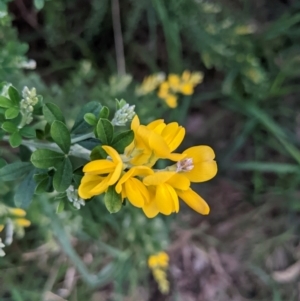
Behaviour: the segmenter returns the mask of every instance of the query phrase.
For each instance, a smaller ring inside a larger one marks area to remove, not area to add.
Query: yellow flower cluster
[[[148,94],[157,89],[157,88],[165,79],[165,74],[161,72],[162,73],[159,73],[153,74],[145,78],[142,83],[138,88],[137,86],[136,93],[139,97],[140,96]]]
[[[190,188],[191,182],[197,183],[206,181],[214,177],[218,171],[214,152],[210,147],[202,145],[189,148],[182,153],[173,153],[181,143],[185,135],[185,129],[174,122],[167,124],[161,119],[153,121],[147,125],[141,125],[137,114],[132,121],[131,128],[134,133],[134,140],[125,150],[124,154],[120,154],[110,146],[101,146],[107,154],[107,158],[88,162],[83,169],[84,175],[78,190],[79,196],[84,200],[106,192],[111,185],[124,201],[126,197],[132,205],[142,209],[147,217],[152,218],[160,213],[167,215],[179,211],[179,198],[197,212],[205,215],[209,213],[209,208],[206,202],[194,191]],[[158,159],[168,159],[176,163],[162,170],[157,170],[152,168]]]
[[[153,276],[159,287],[160,291],[164,294],[168,294],[170,289],[169,282],[167,278],[167,274],[166,272],[169,265],[169,257],[167,253],[163,252],[162,252],[157,253],[157,254],[149,256],[148,261],[148,266],[152,271]]]
[[[177,94],[180,93],[184,95],[192,95],[194,92],[194,87],[203,81],[203,74],[200,72],[196,72],[192,73],[188,71],[184,71],[180,78],[177,74],[169,74],[167,80],[161,83],[159,87],[158,96],[163,99],[170,108],[174,108],[177,107],[177,101],[178,97]]]
[[[158,96],[165,101],[167,105],[171,108],[177,107],[178,93],[185,95],[193,95],[195,86],[203,81],[203,74],[200,72],[196,72],[184,71],[181,76],[174,74],[169,74],[166,80],[164,73],[157,73],[149,76],[145,78],[140,86],[136,90],[136,95],[140,96],[148,94],[152,92],[158,88]]]
[[[0,216],[5,216],[5,218],[10,218],[12,221],[13,225],[17,228],[21,228],[30,226],[30,221],[24,218],[26,216],[26,212],[23,209],[19,208],[13,208],[2,205],[0,209],[1,209]],[[5,225],[6,224],[0,224],[0,232],[4,229]]]

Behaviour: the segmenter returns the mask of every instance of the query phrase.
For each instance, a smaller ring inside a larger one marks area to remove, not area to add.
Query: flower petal
[[[146,126],[149,130],[153,130],[159,125],[163,123],[164,123],[164,119],[157,119],[159,120],[155,120],[151,122]]]
[[[101,194],[107,190],[109,186],[109,183],[108,183],[110,180],[112,175],[111,174],[109,175],[101,182],[90,190],[90,193],[92,196]]]
[[[176,189],[185,190],[189,189],[190,185],[190,181],[189,180],[186,176],[186,174],[180,174],[176,173],[166,182],[174,188]]]
[[[152,175],[147,176],[143,179],[143,183],[148,186],[153,185],[157,185],[162,184],[169,180],[172,176],[176,174],[176,172],[167,171],[163,171],[161,172],[157,172]]]
[[[178,196],[190,207],[197,212],[201,214],[205,215],[209,214],[210,210],[209,206],[208,205],[203,198],[199,196],[196,192],[191,189],[189,189],[185,191],[177,191]]]
[[[215,154],[212,148],[208,146],[204,145],[199,145],[201,146],[196,146],[189,148],[182,153],[188,155],[185,157],[189,158],[193,158],[193,162],[194,164],[200,162],[211,161],[215,158]]]
[[[140,123],[138,115],[136,114],[132,120],[131,125],[131,129],[135,132],[140,125]]]
[[[207,162],[199,163],[194,164],[194,168],[193,169],[183,174],[192,182],[198,183],[210,180],[211,179],[216,175],[217,171],[217,165],[216,161],[211,161]]]
[[[143,183],[137,179],[135,178],[130,178],[129,180],[125,182],[124,186],[125,186],[126,195],[131,204],[136,207],[141,208],[143,207],[145,203],[149,203],[149,193],[147,189]]]
[[[171,152],[178,148],[178,147],[182,142],[184,138],[185,134],[185,129],[183,127],[179,127],[177,131],[175,136],[174,136],[172,140],[168,145]]]
[[[166,158],[172,161],[179,162],[177,161],[183,160],[186,156],[186,154],[170,153]]]
[[[179,208],[179,206],[178,197],[174,189],[174,188],[169,185],[164,183],[165,184],[158,185],[156,189],[155,202],[157,207],[162,214],[166,215],[170,215],[174,211],[178,212]]]
[[[160,158],[168,158],[166,157],[170,154],[170,150],[168,146],[164,140],[161,136],[153,132],[152,132],[150,136],[149,137],[149,144],[150,148],[154,151],[156,156]]]
[[[111,177],[108,182],[109,186],[110,186],[116,183],[119,179],[121,175],[123,168],[123,164],[122,162],[118,164],[117,164],[114,171],[110,174],[111,176]]]
[[[154,200],[153,200],[147,204],[145,204],[143,208],[142,207],[144,213],[148,218],[152,218],[156,216],[159,212],[159,211]]]
[[[138,175],[149,175],[154,174],[154,172],[151,168],[144,166],[137,166],[133,167],[129,170],[121,177],[116,186],[116,192],[119,193],[121,192],[122,188],[122,184],[132,177],[134,177]]]
[[[117,151],[113,148],[109,146],[105,145],[102,146],[102,147],[112,159],[112,160],[114,163],[118,163],[122,162],[122,160],[120,156]]]
[[[115,167],[115,163],[105,159],[100,159],[102,160],[95,160],[88,163],[84,166],[83,171],[83,172],[93,174],[103,174],[111,172]]]

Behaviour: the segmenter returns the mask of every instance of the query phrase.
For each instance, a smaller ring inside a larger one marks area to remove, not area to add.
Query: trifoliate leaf
[[[9,121],[7,121],[3,123],[1,127],[3,130],[9,133],[13,133],[17,131],[18,131],[18,130],[17,126],[13,123]]]
[[[134,132],[131,130],[127,130],[129,131],[122,132],[114,137],[111,145],[117,152],[121,154],[124,153],[125,148],[133,141],[134,137]]]
[[[77,116],[74,124],[71,130],[72,133],[75,134],[82,134],[92,131],[93,127],[88,124],[84,119],[85,114],[87,113],[91,113],[95,115],[97,117],[102,107],[100,103],[95,101],[92,101],[83,106],[81,110]]]
[[[32,200],[34,193],[36,185],[36,183],[33,178],[35,171],[36,170],[32,170],[24,179],[18,186],[14,198],[15,205],[18,207],[26,209],[30,204]]]
[[[72,170],[72,166],[71,162],[69,158],[65,158],[57,167],[57,169],[53,178],[53,185],[54,189],[58,192],[64,192],[70,185],[72,181],[73,174]]]
[[[99,117],[100,118],[108,119],[109,115],[109,111],[108,107],[104,106],[103,106],[100,112]]]
[[[10,98],[11,102],[12,101],[15,106],[19,106],[19,102],[21,101],[21,98],[17,90],[12,86],[10,86],[8,90],[8,94]]]
[[[51,136],[53,139],[65,154],[68,154],[71,144],[71,138],[70,133],[66,126],[63,122],[57,120],[52,123],[50,131]]]
[[[15,163],[8,164],[1,168],[0,171],[0,179],[3,181],[11,181],[16,180],[21,178],[30,172],[33,168],[32,164],[28,162],[13,162]]]
[[[111,213],[115,213],[119,211],[122,207],[122,199],[121,194],[118,194],[115,190],[115,186],[110,186],[105,194],[104,199],[107,210]]]
[[[14,132],[9,138],[9,142],[12,148],[16,148],[16,147],[20,146],[21,142],[22,142],[22,138],[18,131]]]
[[[111,141],[112,143],[114,131],[113,126],[109,120],[100,118],[97,124],[96,131],[98,137],[104,145],[110,145]]]
[[[5,97],[0,95],[0,107],[6,108],[10,108],[14,106],[14,103],[9,99]]]
[[[26,127],[21,128],[19,132],[22,136],[28,138],[32,138],[30,139],[36,138],[36,131],[32,128],[28,126],[24,126]]]
[[[46,103],[43,107],[43,113],[45,118],[50,125],[56,120],[60,121],[64,123],[65,123],[65,119],[59,107],[52,103]]]
[[[20,111],[19,112],[19,108],[12,107],[8,109],[5,112],[5,118],[8,119],[13,119],[18,116]]]
[[[31,156],[31,161],[34,166],[38,168],[45,169],[56,166],[65,158],[65,155],[51,150],[45,149],[39,149],[35,151],[34,151],[32,155]]]

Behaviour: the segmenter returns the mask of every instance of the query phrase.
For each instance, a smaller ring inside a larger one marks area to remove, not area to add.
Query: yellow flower
[[[26,212],[23,209],[19,208],[8,208],[8,212],[11,214],[15,216],[22,217],[26,216]]]
[[[83,171],[85,174],[83,177],[80,185],[78,191],[79,196],[83,199],[87,199],[93,196],[98,195],[106,191],[108,187],[115,184],[119,179],[124,166],[121,158],[119,154],[112,147],[108,146],[101,146],[107,153],[112,160],[104,159],[91,161],[84,166]]]
[[[15,225],[22,227],[28,227],[32,224],[31,223],[29,220],[22,218],[18,218],[13,220]]]
[[[159,212],[165,215],[169,215],[174,212],[178,213],[179,209],[179,204],[178,197],[184,201],[187,205],[200,214],[207,215],[210,211],[209,207],[203,198],[190,188],[190,182],[195,182],[197,183],[207,181],[214,177],[217,172],[217,164],[216,164],[214,151],[209,146],[194,146],[184,151],[185,158],[182,160],[177,162],[175,166],[171,167],[170,169],[175,171],[168,171],[158,172],[153,175],[146,176],[143,181],[144,184],[149,187],[150,195],[150,200],[143,208],[145,215],[150,218],[155,217]]]
[[[181,143],[185,134],[185,129],[176,123],[165,124],[162,120],[156,120],[150,123],[146,126],[140,124],[137,114],[132,121],[131,128],[134,132],[134,141],[125,149],[125,155],[131,159],[130,163],[134,165],[145,165],[150,167],[154,165],[158,159],[169,159],[173,161],[178,161],[184,158],[185,154],[178,154],[172,153]]]
[[[202,145],[200,146],[196,146],[189,148],[183,152],[186,156],[182,161],[177,162],[177,172],[182,173],[192,182],[197,183],[207,181],[211,179],[216,175],[217,171],[217,164],[215,160],[215,154],[212,148],[208,146]]]
[[[168,254],[164,252],[160,252],[160,253],[153,255],[149,256],[148,261],[148,265],[151,270],[152,270],[153,276],[158,285],[161,292],[165,294],[169,293],[169,282],[167,278],[167,274],[166,271],[168,267],[169,263],[169,258]]]
[[[136,94],[139,95],[145,95],[150,93],[156,89],[159,85],[165,78],[165,74],[161,72],[161,73],[154,74],[149,76],[144,79],[142,83],[136,90]]]
[[[148,264],[149,268],[153,269],[156,267],[160,267],[167,268],[169,264],[169,257],[167,253],[165,252],[160,252],[154,255],[149,256],[148,260]]]
[[[177,106],[177,101],[178,97],[173,94],[169,94],[165,97],[165,101],[167,105],[171,108],[176,108]]]
[[[177,173],[174,171],[161,171],[163,172],[158,172],[152,175],[147,176],[143,179],[143,183],[147,186],[149,186],[150,196],[150,202],[146,204],[143,208],[145,215],[150,218],[155,217],[159,212],[165,215],[169,215],[174,212],[179,213],[179,203],[177,190],[183,191],[188,190],[190,185],[190,181],[182,174]]]
[[[117,184],[115,189],[118,194],[122,193],[123,198],[126,197],[134,207],[142,208],[145,203],[149,202],[150,197],[148,189],[146,187],[136,176],[143,176],[152,174],[155,172],[151,168],[144,166],[138,166],[130,169],[121,177]]]
[[[4,228],[4,225],[2,224],[0,224],[0,231],[1,233]]]
[[[177,92],[185,95],[192,95],[194,92],[194,87],[203,81],[203,74],[200,72],[194,72],[192,73],[188,71],[184,71],[181,77],[175,74],[169,74],[167,81],[165,81],[159,86],[158,96],[163,99],[170,108],[174,108],[177,107],[177,97],[178,99]]]

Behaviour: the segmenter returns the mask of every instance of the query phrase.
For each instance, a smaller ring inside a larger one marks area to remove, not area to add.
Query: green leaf
[[[87,113],[84,115],[84,119],[86,122],[87,123],[92,126],[95,126],[97,124],[97,120],[95,115],[91,113]]]
[[[104,106],[103,106],[100,112],[99,117],[100,118],[108,119],[109,115],[109,111],[108,107]]]
[[[0,158],[0,168],[1,168],[7,165],[6,161],[2,158]]]
[[[0,107],[6,108],[10,108],[13,107],[14,104],[13,103],[11,100],[5,97],[0,95]]]
[[[12,86],[10,86],[8,90],[8,94],[11,100],[15,106],[19,106],[19,103],[21,100],[20,96],[17,90]]]
[[[106,159],[107,158],[107,154],[104,149],[103,149],[101,145],[99,145],[95,147],[92,151],[90,156],[91,160],[104,159]]]
[[[97,122],[96,132],[98,137],[104,145],[110,145],[111,141],[112,143],[114,131],[113,126],[109,120],[105,119],[99,119],[98,124]]]
[[[83,107],[77,116],[74,124],[71,130],[72,133],[75,134],[81,134],[86,133],[90,131],[92,131],[93,127],[86,123],[86,121],[84,119],[84,115],[87,113],[91,113],[95,115],[97,117],[102,107],[100,103],[95,101],[92,101],[83,106]]]
[[[43,114],[47,122],[50,124],[56,120],[60,121],[64,123],[65,123],[65,119],[59,107],[52,103],[46,103],[43,107]]]
[[[26,209],[30,204],[32,200],[35,190],[36,184],[33,178],[35,171],[36,170],[32,170],[24,179],[18,186],[17,190],[14,197],[15,205],[18,207]]]
[[[34,5],[37,10],[41,10],[44,6],[45,2],[44,4],[44,0],[34,0]]]
[[[51,192],[53,190],[52,187],[52,178],[47,175],[46,174],[46,178],[42,179],[44,180],[39,181],[35,189],[35,193],[38,194],[44,194],[46,192]],[[36,182],[36,177],[35,180]]]
[[[18,116],[20,111],[19,108],[12,107],[8,109],[5,112],[5,118],[8,119],[13,119]]]
[[[21,128],[19,132],[23,137],[30,138],[36,138],[36,131],[32,128],[28,126],[24,126],[26,127]]]
[[[65,205],[65,203],[62,199],[61,202],[60,200],[57,206],[56,211],[57,214],[61,213],[64,209]]]
[[[115,190],[115,186],[110,186],[107,191],[104,197],[105,205],[107,209],[110,213],[115,213],[119,211],[122,207],[122,199],[121,194],[118,194]]]
[[[33,153],[31,157],[31,161],[34,166],[38,168],[45,169],[56,166],[65,158],[65,155],[51,150],[45,149],[39,149],[34,152]]]
[[[70,133],[66,126],[63,122],[57,120],[52,123],[50,131],[51,136],[53,139],[65,154],[66,154],[69,152],[71,144],[71,138]]]
[[[18,130],[17,126],[13,123],[9,121],[7,121],[3,123],[1,127],[3,130],[9,133],[13,133],[17,131],[18,131]]]
[[[54,189],[58,192],[64,192],[70,185],[72,181],[73,174],[72,170],[72,166],[71,162],[69,158],[65,158],[62,163],[58,165],[53,180],[53,185]]]
[[[122,154],[127,146],[133,141],[134,137],[134,133],[132,130],[128,130],[128,131],[123,132],[115,136],[113,140],[111,145],[117,152]]]
[[[0,169],[0,177],[2,181],[11,181],[16,180],[21,178],[30,172],[33,168],[32,164],[28,162],[22,162],[18,161],[20,162],[16,162],[6,165]]]
[[[22,138],[18,131],[14,132],[9,138],[9,142],[12,148],[16,148],[17,147],[21,144],[22,140]]]

